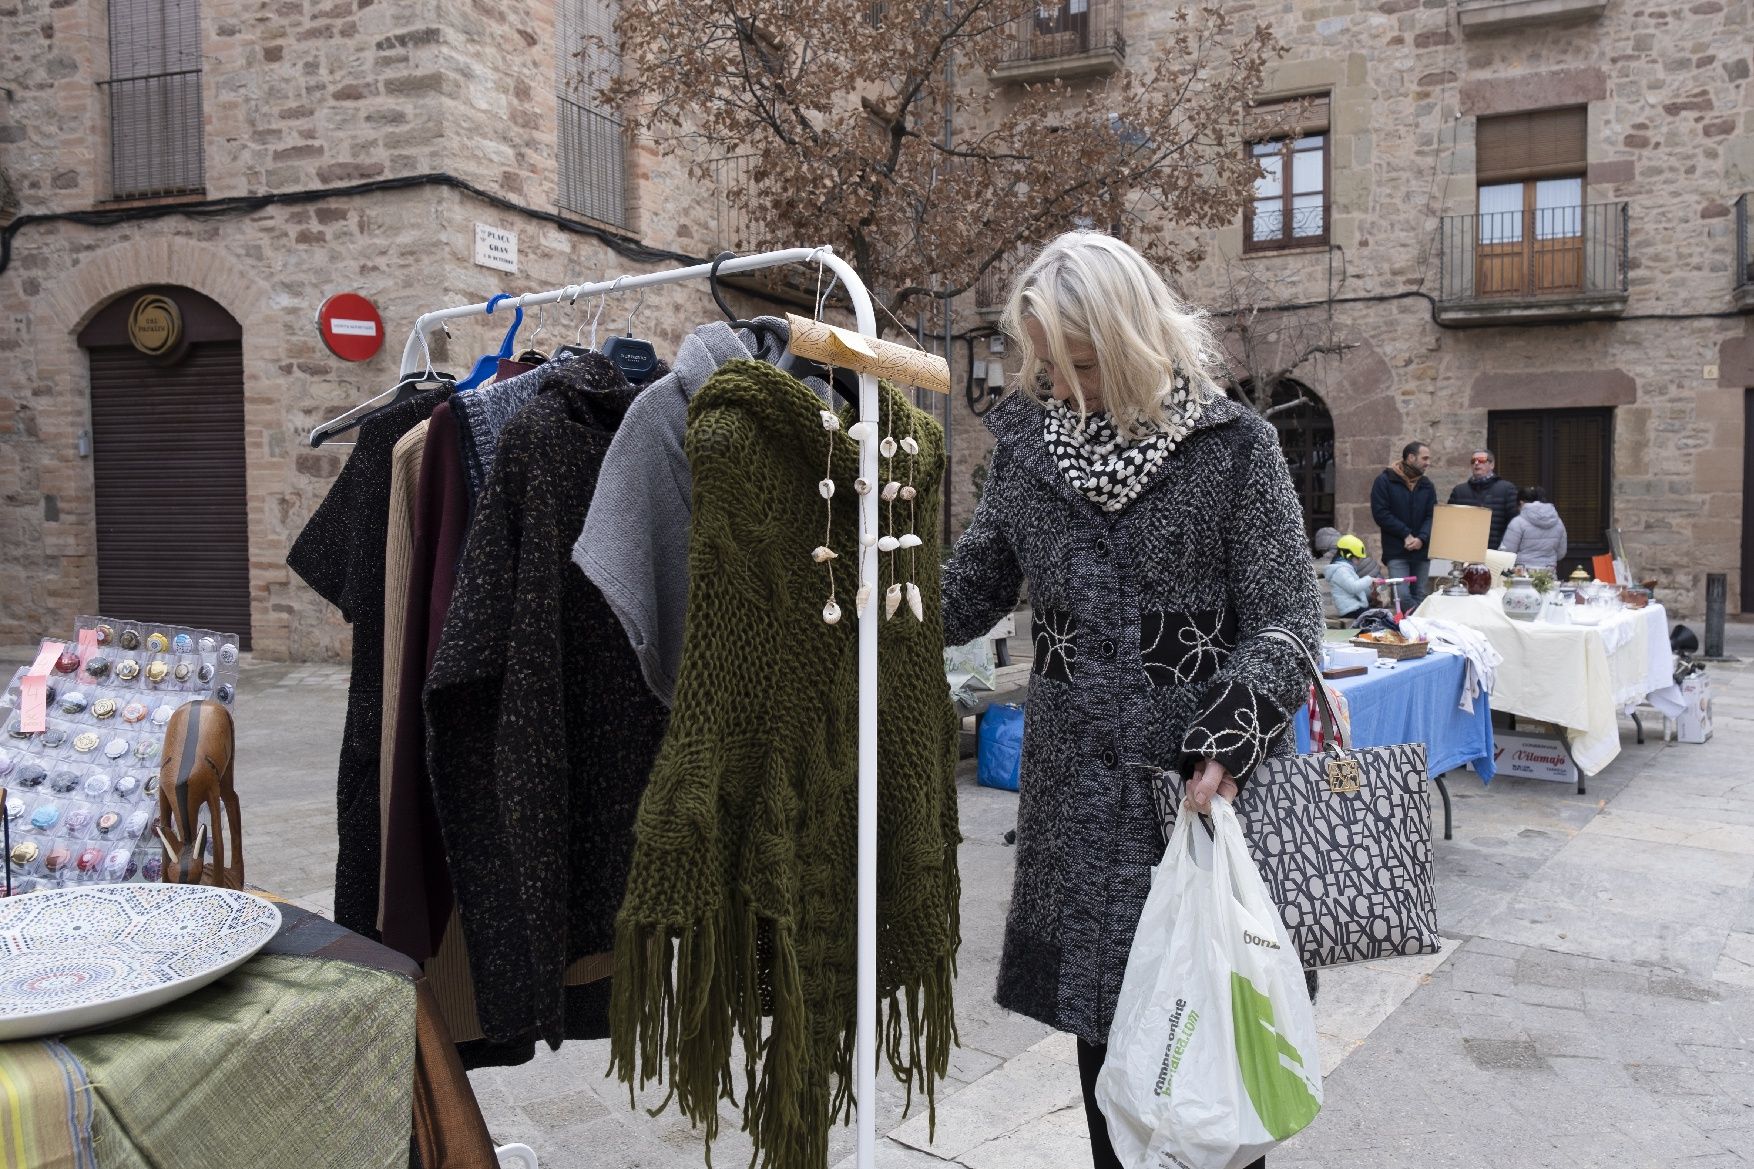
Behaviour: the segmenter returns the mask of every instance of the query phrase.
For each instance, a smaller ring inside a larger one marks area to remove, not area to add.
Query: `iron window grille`
[[[204,119],[198,0],[109,0],[110,78],[98,84],[105,95],[109,125],[110,193],[116,199],[155,197],[201,192],[204,188]]]
[[[622,120],[596,103],[601,88],[620,73],[620,54],[614,28],[614,0],[562,0],[557,9],[556,61],[558,204],[564,211],[625,229],[631,226],[628,180],[628,139]]]

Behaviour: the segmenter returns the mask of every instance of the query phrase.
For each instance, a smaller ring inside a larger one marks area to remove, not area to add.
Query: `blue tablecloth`
[[[1373,667],[1369,673],[1329,682],[1331,687],[1344,695],[1349,705],[1352,735],[1346,746],[1369,747],[1422,741],[1427,745],[1428,772],[1434,776],[1471,764],[1485,783],[1496,773],[1490,708],[1485,693],[1476,696],[1472,715],[1458,706],[1466,663],[1460,656],[1433,652],[1424,658],[1395,663],[1392,668]],[[1311,751],[1307,705],[1296,718],[1298,752]]]

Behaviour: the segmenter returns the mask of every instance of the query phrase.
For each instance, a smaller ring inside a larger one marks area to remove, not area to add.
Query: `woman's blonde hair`
[[[1102,232],[1083,230],[1065,233],[1046,245],[1017,279],[1001,320],[1001,329],[1021,348],[1023,388],[1041,398],[1038,380],[1043,358],[1035,350],[1024,324],[1029,318],[1038,321],[1049,345],[1048,357],[1072,385],[1081,414],[1088,410],[1067,352],[1071,343],[1088,343],[1102,373],[1104,408],[1119,421],[1139,420],[1160,426],[1168,424],[1176,373],[1186,376],[1188,397],[1195,403],[1218,391],[1210,372],[1218,357],[1205,314],[1184,302],[1143,256],[1126,243]]]

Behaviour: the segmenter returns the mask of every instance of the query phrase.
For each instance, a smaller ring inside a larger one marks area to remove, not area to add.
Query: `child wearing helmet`
[[[1341,618],[1353,618],[1370,606],[1370,577],[1359,572],[1359,564],[1367,553],[1361,538],[1347,533],[1336,542],[1334,559],[1324,568],[1324,574],[1330,585],[1335,609]]]

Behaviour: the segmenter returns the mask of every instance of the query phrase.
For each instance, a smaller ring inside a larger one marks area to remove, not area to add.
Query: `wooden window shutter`
[[[1330,111],[1328,94],[1321,94],[1275,100],[1250,107],[1245,118],[1245,133],[1248,141],[1257,142],[1288,136],[1292,137],[1326,133],[1329,128]]]
[[[1480,183],[1580,174],[1587,168],[1587,105],[1478,118],[1476,138],[1476,179]]]

